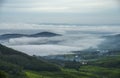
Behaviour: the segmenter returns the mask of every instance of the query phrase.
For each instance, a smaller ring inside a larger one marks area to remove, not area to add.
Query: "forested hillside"
[[[106,57],[96,60],[87,62],[86,64],[82,64],[79,62],[73,61],[64,61],[60,62],[59,60],[51,63],[51,61],[48,62],[48,60],[38,59],[37,57],[29,56],[28,55],[18,51],[12,49],[4,46],[2,45],[0,45],[0,78],[120,78],[120,56],[112,56]],[[62,62],[62,66],[61,64]]]
[[[30,56],[28,56],[28,55],[17,51],[6,47],[2,45],[0,45],[0,70],[5,72],[9,74],[10,75],[12,75],[9,77],[14,78],[11,76],[13,76],[12,74],[16,75],[18,78],[22,78],[22,77],[24,78],[25,75],[23,70],[27,70],[40,71],[60,71],[60,68],[59,67],[55,65],[44,61],[39,59],[39,61],[37,58]]]

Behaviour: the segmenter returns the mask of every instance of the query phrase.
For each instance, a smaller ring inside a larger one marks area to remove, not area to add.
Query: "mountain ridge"
[[[6,34],[0,35],[0,39],[7,39],[14,38],[27,37],[50,37],[61,36],[61,34],[59,34],[51,32],[41,32],[39,33],[33,34],[27,35],[29,34]]]

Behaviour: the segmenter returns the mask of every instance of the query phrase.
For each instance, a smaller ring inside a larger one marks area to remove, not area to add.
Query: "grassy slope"
[[[39,74],[28,71],[27,70],[26,74],[28,78],[41,78],[43,77]]]
[[[115,56],[113,57],[108,57],[100,59],[96,61],[92,61],[92,65],[91,63],[87,65],[83,66],[80,66],[79,70],[71,69],[69,69],[63,68],[62,71],[58,72],[38,72],[30,71],[26,71],[27,76],[30,78],[120,78],[120,66],[119,68],[120,64],[119,65],[120,61],[120,57],[119,56]]]
[[[120,68],[120,55],[116,55],[118,56],[111,56],[105,57],[96,61],[93,61],[91,65],[101,66],[101,67],[114,68]]]
[[[40,70],[43,71],[45,70],[50,71],[59,70],[59,68],[55,65],[49,63],[42,60],[38,60],[37,58],[29,56],[29,55],[22,53],[18,51],[12,49],[4,46],[2,45],[0,45],[0,58],[3,62],[4,61],[20,66],[24,68],[25,69],[37,70],[40,71]]]
[[[26,73],[25,75],[24,70],[40,71],[60,71],[60,68],[57,66],[53,64],[47,62],[43,60],[38,60],[37,58],[30,56],[28,56],[28,55],[12,49],[4,46],[0,44],[0,70],[5,72],[7,73],[9,78],[26,78]]]
[[[102,58],[102,59],[95,61],[93,61],[87,65],[83,66],[80,66],[79,70],[71,69],[62,68],[61,71],[58,71],[60,68],[52,64],[45,62],[41,60],[37,60],[37,59],[20,52],[14,50],[1,45],[0,46],[0,70],[1,70],[7,73],[9,78],[120,78],[120,58],[119,56],[113,57]],[[27,66],[26,67],[27,63],[30,68],[26,68]],[[25,71],[26,70],[28,71]]]
[[[95,66],[84,66],[80,68],[80,72],[81,71],[85,73],[91,73],[95,75],[99,78],[120,78],[120,69],[107,68]]]
[[[27,76],[30,78],[120,78],[120,69],[113,69],[100,67],[95,66],[97,67],[93,66],[82,66],[79,71],[74,70],[70,69],[65,69],[61,72],[38,72],[30,71],[26,71]]]

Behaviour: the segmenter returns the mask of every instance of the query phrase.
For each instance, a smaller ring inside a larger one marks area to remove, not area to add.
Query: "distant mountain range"
[[[104,37],[105,39],[99,46],[98,44],[99,49],[108,50],[113,50],[111,51],[115,50],[119,50],[120,52],[120,47],[119,49],[120,43],[120,34],[116,34],[114,35],[109,35]]]
[[[33,34],[27,35],[29,34],[6,34],[0,35],[0,39],[8,39],[13,38],[26,37],[51,37],[60,36],[62,35],[50,32],[41,32],[39,33]]]
[[[42,32],[40,33],[35,34],[31,35],[28,35],[28,37],[52,37],[56,36],[60,36],[62,35],[50,32]]]
[[[118,38],[119,37],[120,39],[120,34],[112,34],[114,35],[103,36],[106,38]]]

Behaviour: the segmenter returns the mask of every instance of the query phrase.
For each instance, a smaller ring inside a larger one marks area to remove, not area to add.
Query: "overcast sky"
[[[17,22],[24,23],[22,22],[33,23],[67,23],[87,24],[119,24],[120,22],[120,11],[119,0],[0,0],[0,22]]]

